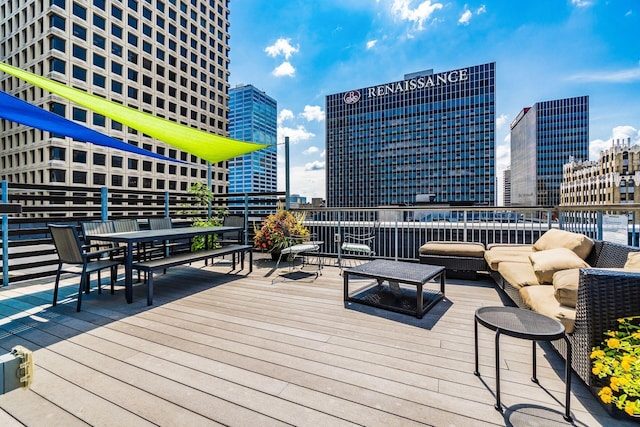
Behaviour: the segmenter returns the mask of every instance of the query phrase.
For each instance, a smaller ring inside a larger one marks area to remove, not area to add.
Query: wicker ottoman
[[[476,280],[478,271],[487,271],[487,266],[484,257],[485,247],[483,243],[477,242],[460,242],[438,241],[430,241],[419,248],[419,255],[420,263],[433,265],[444,266],[447,271],[447,277]]]

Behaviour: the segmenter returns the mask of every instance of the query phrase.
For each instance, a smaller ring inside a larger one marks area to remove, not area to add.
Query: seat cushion
[[[636,271],[640,271],[640,252],[629,252],[627,256],[627,260],[624,266],[624,269],[627,270]]]
[[[501,247],[499,248],[494,248],[486,251],[484,257],[490,269],[497,272],[499,264],[503,262],[516,262],[520,263],[531,264],[529,257],[533,250],[516,249],[518,250],[507,250]]]
[[[512,252],[516,251],[521,252],[533,252],[533,245],[527,244],[522,244],[500,243],[492,243],[487,245],[486,250],[488,251],[492,250],[499,251],[507,251]]]
[[[568,334],[574,332],[576,313],[575,308],[564,306],[557,301],[554,295],[554,287],[549,285],[543,285],[539,286],[529,286],[520,289],[520,296],[527,307],[534,311],[560,321],[564,326]]]
[[[528,286],[535,286],[540,285],[530,262],[529,263],[511,262],[501,262],[498,267],[498,271],[504,280],[517,289]]]
[[[372,251],[370,247],[368,245],[356,243],[348,243],[346,242],[342,244],[341,249],[344,251],[348,251],[353,252],[370,254]]]
[[[582,234],[551,228],[547,231],[534,243],[533,247],[534,251],[541,251],[558,248],[567,248],[573,251],[582,259],[586,259],[590,253],[595,243],[588,237]]]
[[[421,246],[418,252],[423,255],[444,255],[451,256],[474,257],[481,258],[484,256],[485,248],[483,243],[477,242],[458,242],[436,241],[430,241]]]
[[[555,272],[562,270],[577,268],[586,268],[590,266],[573,251],[567,248],[555,248],[532,253],[529,256],[532,266],[540,284],[553,284],[553,276]]]

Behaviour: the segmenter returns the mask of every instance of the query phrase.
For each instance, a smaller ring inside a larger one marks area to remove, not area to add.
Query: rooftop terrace
[[[257,257],[252,275],[229,274],[230,265],[225,259],[212,266],[176,267],[155,279],[154,306],[146,306],[145,285],[134,286],[134,302],[126,305],[123,287],[117,287],[115,295],[93,291],[83,299],[82,312],[76,313],[74,301],[78,277],[65,278],[58,307],[51,308],[53,278],[25,281],[0,289],[0,345],[3,353],[19,343],[34,351],[36,370],[31,390],[18,390],[0,396],[0,425],[127,425],[299,425],[326,426],[341,425],[455,425],[564,425],[564,362],[547,342],[538,346],[538,385],[531,382],[531,342],[505,336],[501,337],[501,389],[504,414],[495,411],[494,333],[480,326],[480,378],[474,376],[473,314],[478,307],[503,304],[503,300],[490,279],[475,281],[447,279],[446,297],[421,319],[356,304],[344,306],[340,270],[329,264],[318,279],[285,280],[286,265],[275,271],[275,262]],[[626,425],[611,418],[574,374],[571,402],[572,415],[577,426]]]

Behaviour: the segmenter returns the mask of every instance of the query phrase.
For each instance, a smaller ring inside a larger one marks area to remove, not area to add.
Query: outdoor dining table
[[[99,240],[126,244],[125,263],[125,296],[128,304],[133,302],[133,249],[135,245],[160,241],[192,238],[198,236],[202,236],[215,235],[225,233],[238,232],[240,237],[244,229],[241,227],[219,226],[206,226],[202,227],[184,227],[150,230],[144,230],[129,232],[89,234],[85,237],[90,240]]]

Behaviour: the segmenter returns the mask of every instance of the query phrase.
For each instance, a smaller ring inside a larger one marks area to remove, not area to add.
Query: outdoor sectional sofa
[[[453,242],[429,242],[420,248],[420,263],[442,265],[456,273],[487,271],[499,287],[518,307],[530,309],[557,319],[564,324],[573,349],[572,368],[587,385],[595,387],[596,377],[592,375],[590,355],[593,347],[599,345],[604,339],[603,332],[617,327],[617,319],[640,314],[640,248],[591,239],[583,235],[555,229],[550,229],[531,245],[488,244],[481,258],[477,254],[479,242],[466,247],[467,243]],[[566,358],[565,340],[559,340],[552,343],[562,356]]]

